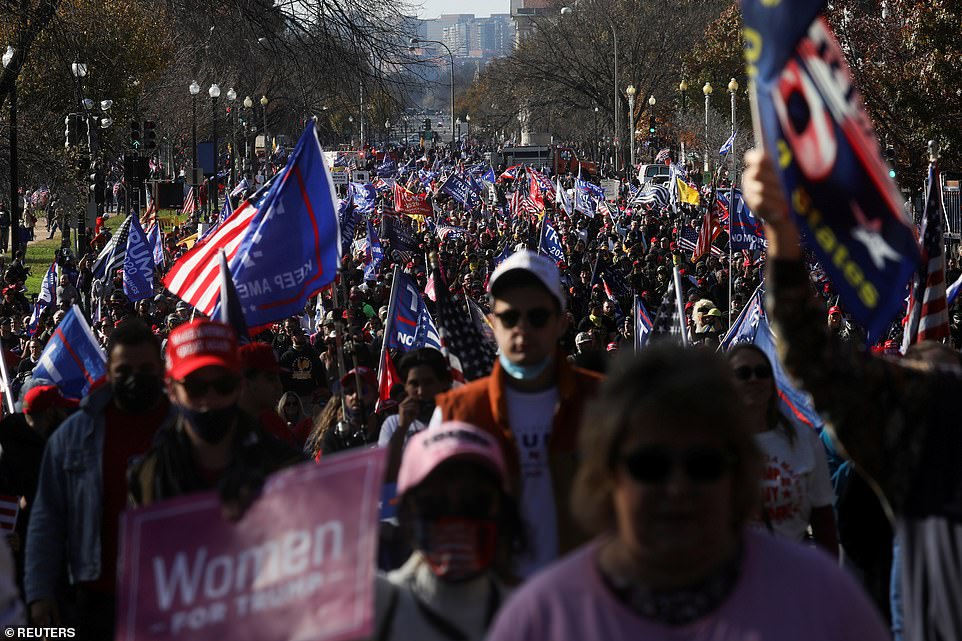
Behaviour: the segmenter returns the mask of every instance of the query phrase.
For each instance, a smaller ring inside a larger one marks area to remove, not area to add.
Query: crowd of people
[[[55,304],[32,316],[22,253],[5,268],[0,311],[0,344],[18,411],[0,422],[0,494],[19,497],[17,528],[11,532],[10,621],[75,625],[84,639],[113,638],[119,517],[125,509],[211,488],[220,494],[226,519],[244,514],[267,476],[278,469],[360,446],[388,448],[386,483],[397,483],[398,516],[381,530],[374,639],[482,639],[690,638],[695,639],[962,639],[956,566],[946,572],[958,543],[959,442],[949,417],[952,392],[959,384],[959,314],[953,315],[950,344],[922,347],[901,363],[888,356],[898,323],[870,350],[820,270],[808,268],[770,161],[757,152],[746,160],[744,197],[768,229],[768,252],[729,251],[723,228],[701,257],[683,242],[722,210],[713,196],[717,184],[703,185],[701,205],[638,199],[638,180],[624,180],[617,198],[588,212],[519,211],[510,206],[514,192],[529,193],[531,177],[500,166],[486,196],[470,209],[442,191],[430,170],[483,164],[483,150],[406,147],[384,152],[413,173],[395,178],[416,193],[428,193],[434,213],[430,224],[395,211],[390,182],[383,179],[368,219],[379,232],[385,258],[374,272],[364,223],[346,240],[339,282],[308,302],[303,313],[254,330],[248,343],[164,290],[160,279],[210,221],[190,220],[167,230],[154,296],[131,302],[124,292],[123,270],[97,278],[97,254],[111,242],[110,232],[96,233],[89,253],[79,259],[66,249],[59,252]],[[400,381],[383,399],[377,388],[395,268],[412,278],[434,313],[431,288],[476,305],[487,317],[483,337],[498,351],[482,377],[464,382],[441,351],[427,347],[392,353]],[[61,318],[75,304],[84,311],[107,356],[107,375],[78,403],[32,373]],[[723,358],[715,352],[763,279],[784,365],[813,397],[826,430],[803,429],[780,411],[770,356],[752,345],[738,345]],[[690,348],[654,344],[636,353],[635,297],[653,314],[662,306],[677,267],[683,282],[681,326]],[[555,225],[564,260],[539,253],[544,215]],[[417,246],[392,247],[398,226],[409,231]],[[561,189],[572,189],[576,175],[550,176]],[[375,174],[385,157],[364,160]]]

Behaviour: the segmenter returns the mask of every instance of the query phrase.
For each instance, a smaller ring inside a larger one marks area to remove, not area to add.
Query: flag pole
[[[678,265],[673,265],[673,280],[675,288],[675,292],[676,304],[681,332],[682,346],[687,347],[689,346],[687,333],[688,329],[685,322],[685,317],[683,300],[682,295],[682,282]]]
[[[15,414],[15,408],[10,387],[5,354],[5,350],[0,349],[0,376],[2,376],[2,382],[4,394],[7,404],[9,414]]]
[[[382,376],[386,376],[387,373],[382,370],[385,363],[385,355],[389,341],[388,331],[392,326],[396,307],[394,294],[397,280],[397,276],[400,270],[400,266],[395,262],[392,274],[392,280],[391,289],[389,295],[388,315],[384,325],[384,329],[378,367],[378,374],[379,388]]]
[[[633,297],[632,316],[633,314],[633,346],[636,354],[638,351],[638,341],[639,337],[638,330],[638,295],[636,292]]]

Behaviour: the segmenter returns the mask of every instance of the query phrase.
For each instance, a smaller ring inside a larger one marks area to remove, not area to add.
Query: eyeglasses
[[[736,379],[743,381],[747,381],[753,378],[760,380],[768,379],[772,377],[772,368],[768,365],[758,365],[753,368],[749,366],[742,366],[738,367],[733,370]]]
[[[509,310],[494,314],[505,328],[511,329],[517,326],[521,319],[523,314],[527,319],[529,324],[535,328],[542,328],[546,326],[553,314],[552,310],[545,308],[535,308],[523,313],[518,310]]]
[[[193,398],[199,398],[205,396],[210,389],[222,396],[225,396],[235,392],[239,384],[239,378],[232,376],[223,376],[216,379],[209,381],[198,380],[189,378],[177,381],[182,385],[189,396]]]
[[[727,473],[733,461],[733,456],[720,448],[705,446],[676,450],[661,446],[648,446],[636,450],[623,457],[623,463],[631,478],[640,483],[651,484],[660,484],[667,481],[675,467],[681,465],[689,480],[696,483],[708,483],[717,482]]]

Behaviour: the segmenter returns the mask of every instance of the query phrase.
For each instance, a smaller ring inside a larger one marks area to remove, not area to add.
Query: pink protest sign
[[[370,635],[373,621],[373,586],[377,537],[378,504],[383,477],[384,449],[326,457],[320,465],[306,463],[271,476],[257,501],[237,524],[223,520],[218,498],[212,493],[195,494],[124,513],[121,525],[120,575],[116,640],[121,641],[207,641],[217,639],[269,641],[273,640],[338,641]]]

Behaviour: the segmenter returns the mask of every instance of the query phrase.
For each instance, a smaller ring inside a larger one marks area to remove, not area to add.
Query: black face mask
[[[193,430],[202,440],[209,444],[216,444],[223,440],[233,425],[238,411],[237,404],[219,409],[210,409],[203,411],[182,409],[183,414]]]
[[[163,389],[160,377],[154,374],[140,373],[126,375],[116,380],[113,385],[114,394],[118,405],[126,411],[134,413],[144,413],[152,408],[162,393]]]

